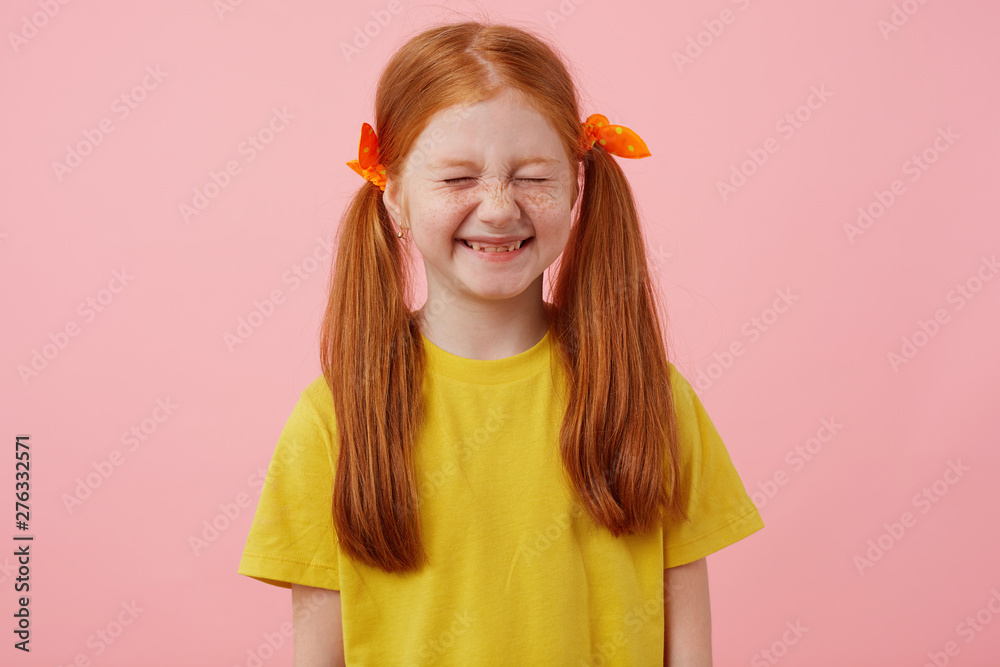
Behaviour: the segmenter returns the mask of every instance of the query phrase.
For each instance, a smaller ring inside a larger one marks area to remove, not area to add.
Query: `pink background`
[[[998,253],[997,5],[991,1],[681,2],[524,1],[489,4],[490,17],[539,31],[568,56],[582,85],[585,114],[600,112],[640,133],[654,157],[623,161],[646,225],[651,265],[667,302],[672,359],[697,388],[766,522],[765,530],[710,557],[716,665],[1000,665],[1000,561],[996,492],[1000,282],[988,261]],[[9,517],[0,557],[1,663],[15,664],[178,665],[291,665],[290,594],[235,574],[265,469],[299,391],[319,374],[316,342],[331,259],[322,246],[361,179],[343,163],[355,156],[362,121],[373,122],[374,85],[386,59],[405,39],[434,22],[478,15],[479,4],[356,3],[244,1],[221,15],[210,0],[147,3],[11,0],[3,4],[3,218],[0,225],[4,362],[0,382],[6,467],[0,488]],[[13,649],[13,436],[31,435],[31,657]],[[179,209],[232,161],[240,171],[186,222]],[[279,300],[244,342],[230,349],[224,337],[277,289]],[[89,496],[68,508],[65,501],[89,474],[111,469]],[[100,139],[70,172],[55,171],[87,134]],[[850,239],[844,227],[891,199],[879,216]],[[348,59],[341,50],[368,26],[368,42]],[[20,376],[36,352],[50,355],[37,375]],[[736,187],[724,197],[718,189],[751,156]],[[258,133],[269,142],[252,156],[243,143]],[[117,632],[119,616],[130,623],[107,645],[97,632]],[[145,440],[121,440],[135,426]],[[274,122],[275,108],[294,117]]]

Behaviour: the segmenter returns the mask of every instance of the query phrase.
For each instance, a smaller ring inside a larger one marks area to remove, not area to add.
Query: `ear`
[[[409,225],[404,223],[405,221],[400,200],[400,192],[398,179],[388,179],[382,194],[383,203],[393,223],[402,229],[408,229]]]

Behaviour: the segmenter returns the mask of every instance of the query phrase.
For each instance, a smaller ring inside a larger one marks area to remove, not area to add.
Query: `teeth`
[[[517,241],[507,246],[489,246],[480,243],[462,240],[466,245],[477,251],[486,252],[506,252],[519,249],[523,243],[523,241]]]

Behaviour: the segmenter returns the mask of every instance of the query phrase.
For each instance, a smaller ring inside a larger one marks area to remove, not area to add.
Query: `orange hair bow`
[[[591,114],[583,124],[583,150],[591,150],[596,142],[608,152],[624,158],[640,158],[652,156],[647,146],[637,133],[625,126],[610,124],[606,116],[599,114]],[[351,169],[384,191],[386,182],[385,174],[386,170],[379,160],[377,138],[371,124],[363,123],[359,145],[358,159],[345,162]]]
[[[591,114],[583,124],[584,134],[584,150],[591,150],[595,142],[610,153],[624,158],[641,158],[652,156],[644,141],[632,130],[624,126],[610,124],[606,116],[599,114]]]
[[[378,153],[378,141],[375,133],[371,125],[366,122],[363,123],[359,145],[358,159],[349,161],[346,164],[357,173],[377,186],[384,191],[386,182],[384,166],[380,163]]]

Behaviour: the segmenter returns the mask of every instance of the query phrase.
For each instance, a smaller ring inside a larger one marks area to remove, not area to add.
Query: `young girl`
[[[358,160],[348,164],[366,179],[344,215],[319,351],[323,374],[304,389],[278,441],[237,572],[292,591],[295,665],[405,665],[711,665],[710,613],[705,557],[764,526],[699,398],[667,357],[633,195],[618,160],[650,155],[639,134],[596,113],[581,121],[575,87],[561,58],[546,43],[519,28],[470,22],[433,28],[414,37],[395,54],[380,77],[375,106],[375,128],[363,124]],[[427,300],[418,311],[410,311],[409,243],[419,251],[426,271]],[[543,273],[561,256],[549,301],[543,300]]]

